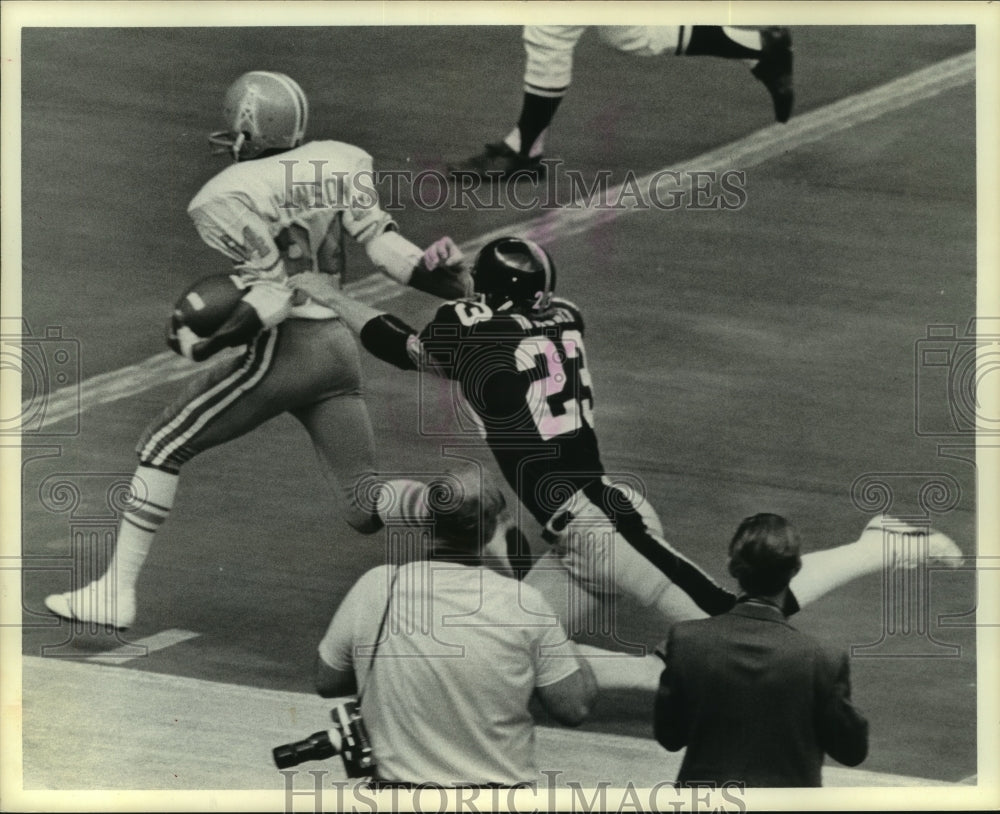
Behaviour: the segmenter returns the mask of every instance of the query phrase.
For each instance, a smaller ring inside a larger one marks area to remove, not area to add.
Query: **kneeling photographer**
[[[340,604],[318,649],[316,688],[324,698],[358,693],[361,715],[370,737],[375,785],[436,784],[442,786],[490,785],[509,786],[538,782],[539,774],[534,758],[534,723],[528,707],[533,694],[558,722],[576,726],[586,718],[597,692],[592,671],[568,638],[555,613],[539,613],[548,606],[535,590],[486,566],[483,551],[495,533],[506,504],[502,492],[476,475],[461,479],[450,505],[432,513],[432,542],[427,557],[399,566],[380,566],[364,574]]]

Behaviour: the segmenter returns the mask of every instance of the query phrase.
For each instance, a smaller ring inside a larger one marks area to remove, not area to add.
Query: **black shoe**
[[[530,179],[536,181],[545,177],[546,166],[541,163],[542,156],[528,157],[515,152],[503,141],[496,143],[486,144],[484,152],[464,160],[449,164],[447,168],[450,175],[455,176],[468,174],[491,180],[502,180],[513,177]]]
[[[787,122],[791,114],[794,98],[792,79],[793,64],[790,31],[783,27],[773,27],[761,31],[762,43],[762,55],[756,66],[752,70],[752,74],[763,83],[772,97],[776,120],[782,123]]]

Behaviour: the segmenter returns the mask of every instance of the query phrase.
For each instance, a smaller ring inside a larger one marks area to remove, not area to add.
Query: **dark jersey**
[[[474,416],[504,476],[522,503],[548,532],[558,533],[574,520],[571,511],[559,511],[578,490],[606,515],[625,540],[711,615],[730,610],[736,598],[650,530],[629,496],[605,479],[593,422],[593,396],[584,345],[582,315],[571,302],[554,298],[551,308],[541,315],[496,312],[472,299],[446,303],[418,336],[396,318],[373,319],[361,334],[363,343],[378,356],[402,368],[416,367],[434,372],[459,383],[464,404],[455,407]]]
[[[583,319],[578,309],[569,301],[554,299],[551,308],[541,316],[494,312],[484,304],[468,299],[444,304],[420,334],[419,345],[411,350],[420,355],[419,366],[458,382],[469,411],[474,414],[506,480],[532,515],[543,525],[575,491],[600,478],[603,473],[593,422],[593,396],[583,340]]]

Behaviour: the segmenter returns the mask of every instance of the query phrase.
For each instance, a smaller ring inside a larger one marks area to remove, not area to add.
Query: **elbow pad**
[[[401,369],[415,369],[416,367],[407,350],[407,345],[410,338],[415,335],[415,331],[403,321],[390,314],[382,314],[365,323],[360,333],[361,344],[373,355]]]

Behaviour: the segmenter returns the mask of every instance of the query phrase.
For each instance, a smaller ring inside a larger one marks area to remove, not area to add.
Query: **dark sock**
[[[732,59],[752,59],[761,57],[761,49],[751,49],[729,38],[721,26],[692,26],[691,38],[687,48],[684,52],[685,55],[709,55]]]
[[[520,154],[526,157],[535,141],[542,132],[548,128],[562,99],[562,96],[541,96],[526,91],[524,94],[522,108],[517,125],[521,137]]]

